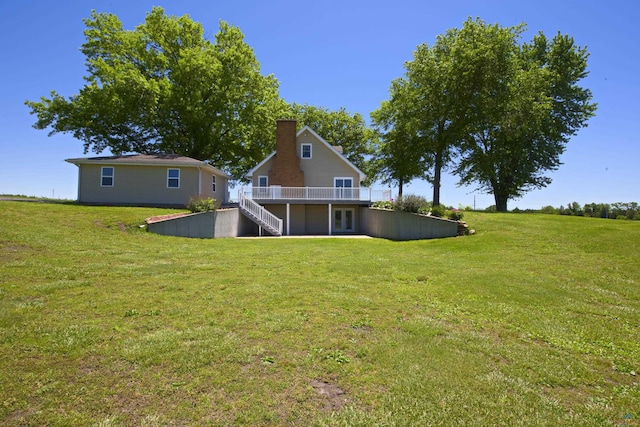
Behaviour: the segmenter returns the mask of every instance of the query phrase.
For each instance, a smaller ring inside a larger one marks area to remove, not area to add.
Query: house
[[[334,147],[309,127],[305,127],[298,131],[296,120],[278,120],[277,125],[276,150],[247,173],[246,178],[250,180],[252,186],[242,188],[238,194],[241,211],[261,227],[273,234],[298,235],[316,234],[320,235],[364,233],[362,213],[376,200],[391,200],[391,190],[376,190],[360,187],[366,176],[341,153],[340,147]]]
[[[133,154],[129,155],[66,159],[67,162],[77,165],[79,169],[78,182],[78,202],[82,204],[183,207],[195,196],[215,198],[217,204],[227,203],[228,199],[228,181],[231,177],[218,169],[204,162],[192,158],[169,154]]]

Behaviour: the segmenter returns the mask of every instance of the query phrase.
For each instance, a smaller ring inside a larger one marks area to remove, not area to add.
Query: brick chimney
[[[279,185],[285,187],[304,187],[304,175],[300,168],[300,160],[297,154],[297,139],[296,120],[277,120],[276,143],[276,154],[273,159],[273,164],[269,176],[269,185]]]

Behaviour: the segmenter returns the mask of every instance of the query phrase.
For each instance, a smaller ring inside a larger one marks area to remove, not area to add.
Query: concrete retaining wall
[[[446,219],[421,215],[399,211],[395,211],[372,208],[361,210],[361,231],[365,234],[375,237],[384,238],[392,240],[410,240],[452,237],[456,236],[458,232],[458,222]]]
[[[360,213],[360,232],[371,236],[393,240],[411,240],[450,237],[456,236],[458,232],[458,223],[450,220],[397,211],[370,208],[359,209]],[[153,222],[148,224],[148,230],[157,234],[181,237],[202,238],[219,238],[252,235],[257,234],[257,226],[242,214],[238,208],[217,210],[213,212],[197,213]]]
[[[179,217],[162,220],[147,224],[148,231],[159,234],[179,237],[202,238],[212,238],[237,237],[241,226],[245,223],[240,218],[239,209],[225,209],[209,212],[197,213]]]

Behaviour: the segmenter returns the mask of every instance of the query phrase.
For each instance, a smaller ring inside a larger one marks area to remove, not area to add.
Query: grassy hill
[[[395,242],[378,239],[186,239],[154,235],[138,228],[146,217],[168,212],[160,209],[89,207],[66,204],[0,202],[0,425],[289,425],[348,426],[469,425],[637,425],[640,421],[640,223],[553,215],[468,213],[465,218],[477,235],[428,241]]]

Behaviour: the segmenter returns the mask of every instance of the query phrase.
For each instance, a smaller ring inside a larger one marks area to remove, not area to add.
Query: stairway
[[[274,236],[281,236],[283,227],[281,219],[274,215],[262,206],[244,195],[242,191],[239,191],[239,207],[241,212],[259,226],[261,227]]]

